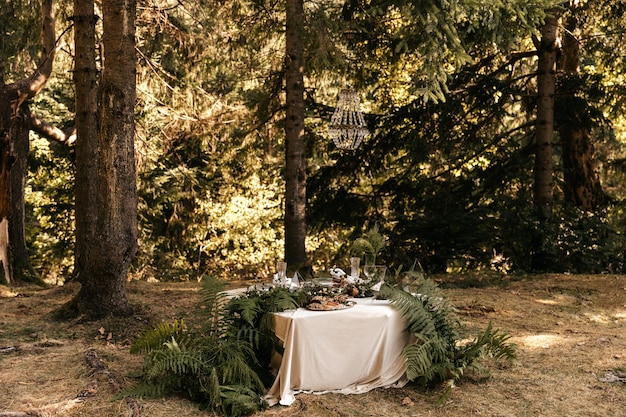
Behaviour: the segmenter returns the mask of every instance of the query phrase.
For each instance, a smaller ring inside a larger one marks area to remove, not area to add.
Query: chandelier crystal
[[[360,106],[358,95],[353,89],[346,88],[340,91],[338,103],[330,122],[328,130],[329,135],[337,147],[342,150],[355,150],[369,133]]]

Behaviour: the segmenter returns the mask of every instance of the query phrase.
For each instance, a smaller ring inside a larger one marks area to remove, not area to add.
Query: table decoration
[[[489,326],[473,340],[460,337],[460,323],[454,314],[454,309],[434,282],[419,271],[401,272],[401,266],[395,269],[395,279],[386,280],[382,272],[368,280],[348,279],[344,271],[335,267],[334,276],[326,279],[324,286],[320,280],[301,281],[297,273],[291,278],[276,275],[274,284],[257,283],[245,291],[228,294],[216,277],[208,276],[202,283],[205,325],[201,332],[186,328],[182,323],[170,326],[163,323],[139,337],[133,344],[131,351],[145,354],[143,389],[164,392],[181,389],[215,409],[246,403],[252,412],[259,408],[259,397],[270,403],[292,404],[298,392],[326,392],[361,393],[377,387],[401,386],[407,381],[418,382],[426,386],[447,381],[450,387],[470,370],[479,368],[478,359],[487,355],[497,359],[514,360],[516,347],[508,342],[509,336]],[[376,245],[370,247],[380,248],[383,240],[377,228],[367,233]],[[278,353],[282,354],[277,375],[268,366]],[[222,362],[206,361],[209,356],[219,358]],[[409,274],[406,280],[398,279],[402,274]],[[328,315],[317,311],[332,311]]]
[[[354,302],[348,300],[348,295],[344,294],[338,294],[334,295],[319,295],[311,297],[310,302],[304,306],[309,310],[316,311],[332,311],[343,310],[354,306]]]

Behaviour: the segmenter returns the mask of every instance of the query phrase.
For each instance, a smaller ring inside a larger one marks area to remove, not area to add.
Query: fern
[[[171,374],[180,376],[193,375],[197,375],[207,367],[202,351],[194,349],[192,350],[182,349],[177,344],[173,344],[164,349],[154,351],[148,357],[148,362],[145,364],[144,373],[148,380],[155,380],[166,374]]]
[[[356,239],[352,244],[350,250],[352,254],[361,255],[365,253],[374,255],[375,256],[384,249],[387,243],[385,238],[379,231],[379,225],[376,224],[366,232],[364,236]]]
[[[251,414],[259,410],[259,397],[254,391],[240,386],[223,386],[221,390],[222,404],[221,408],[224,415],[229,416],[243,416]]]
[[[206,320],[204,321],[205,325],[205,331],[209,336],[222,337],[229,327],[228,321],[224,320],[225,306],[228,300],[228,296],[224,291],[225,287],[224,284],[214,277],[210,276],[203,280],[201,290],[203,303],[205,307]]]
[[[142,382],[134,389],[128,391],[128,395],[147,395],[160,396],[173,393],[183,394],[192,399],[202,403],[214,411],[221,410],[228,416],[238,416],[250,414],[260,409],[259,399],[265,389],[256,369],[258,365],[252,343],[238,336],[237,326],[238,322],[227,307],[229,303],[221,285],[215,278],[210,277],[203,282],[202,291],[202,300],[205,305],[206,325],[203,334],[196,334],[189,331],[182,322],[176,321],[172,324],[160,323],[152,329],[145,331],[133,344],[131,352],[145,354]],[[254,323],[261,317],[258,313],[247,315],[244,321]],[[278,304],[282,303],[279,297]]]
[[[446,380],[455,380],[463,377],[468,369],[479,370],[480,366],[476,361],[488,355],[498,360],[515,360],[515,345],[507,343],[511,336],[493,329],[491,325],[471,343],[461,347],[457,344],[460,325],[454,314],[454,309],[442,294],[437,286],[430,280],[423,278],[417,285],[418,294],[411,294],[400,289],[386,285],[381,289],[381,295],[389,299],[391,303],[403,316],[407,322],[407,328],[414,338],[414,342],[404,349],[408,380],[419,381],[425,385]]]
[[[130,350],[132,354],[145,353],[161,348],[160,347],[165,343],[169,341],[173,338],[177,340],[179,344],[185,344],[188,340],[188,335],[183,321],[175,320],[172,324],[165,322],[160,322],[152,329],[141,334],[133,343]]]

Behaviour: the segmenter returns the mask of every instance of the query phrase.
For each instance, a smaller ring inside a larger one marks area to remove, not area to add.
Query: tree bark
[[[135,127],[134,112],[136,81],[135,44],[136,2],[126,0],[107,0],[102,2],[104,62],[99,96],[100,126],[98,136],[97,199],[95,231],[95,240],[83,243],[89,246],[85,252],[88,256],[87,268],[80,280],[81,287],[76,299],[76,305],[80,313],[93,317],[109,315],[126,315],[131,312],[126,293],[126,282],[128,270],[137,249],[137,198],[134,157],[134,139]]]
[[[25,188],[28,169],[28,156],[30,151],[29,130],[30,110],[27,104],[15,109],[11,131],[12,152],[16,161],[11,168],[10,181],[10,210],[9,237],[12,259],[12,271],[15,281],[37,282],[41,279],[32,266],[26,240],[25,227]]]
[[[538,87],[536,134],[536,149],[534,169],[534,203],[538,217],[541,221],[551,219],[553,207],[553,160],[554,105],[556,86],[556,67],[558,31],[559,20],[558,11],[552,9],[546,18],[541,32],[542,36],[538,52],[538,76],[537,81]]]
[[[306,251],[305,247],[306,231],[306,168],[304,134],[304,93],[303,70],[303,33],[304,21],[303,0],[287,0],[286,5],[286,110],[285,129],[286,153],[286,172],[285,179],[286,183],[285,202],[285,261],[293,267],[300,267],[306,265]]]
[[[76,93],[76,115],[75,119],[77,140],[76,145],[75,204],[76,227],[75,232],[75,249],[74,272],[73,277],[80,281],[89,272],[90,256],[89,251],[91,247],[88,243],[96,240],[95,224],[97,219],[98,161],[98,73],[96,63],[96,32],[95,27],[97,20],[93,0],[74,0],[74,7],[75,59],[74,78]]]
[[[576,88],[579,83],[575,81],[579,76],[579,60],[580,50],[578,41],[574,36],[577,20],[573,16],[567,19],[563,40],[560,69],[568,82],[563,84],[571,87],[560,95],[557,104],[560,108],[557,114],[561,115],[557,123],[560,136],[563,146],[564,192],[566,199],[581,209],[588,211],[593,211],[605,203],[606,197],[603,191],[597,169],[591,130],[591,121],[589,116],[587,100],[577,96]]]
[[[553,145],[554,123],[554,109],[556,86],[556,64],[558,48],[558,27],[560,19],[560,12],[553,9],[548,12],[543,26],[541,30],[541,38],[538,47],[537,96],[537,112],[535,146],[534,181],[534,206],[537,217],[540,223],[544,224],[552,218],[554,198],[553,193]],[[532,238],[532,252],[531,267],[535,270],[545,270],[551,264],[550,248],[545,246],[547,241],[543,230],[539,230]]]
[[[11,283],[11,270],[9,232],[8,228],[10,212],[10,171],[14,161],[14,156],[11,150],[10,132],[11,112],[7,90],[4,83],[4,76],[0,73],[0,263],[2,263],[2,269],[4,280],[0,282]],[[2,67],[2,62],[0,62],[0,71]]]
[[[53,0],[43,0],[41,4],[42,26],[42,55],[37,70],[29,77],[8,85],[4,81],[4,73],[0,74],[0,142],[0,225],[0,259],[4,266],[5,281],[10,282],[12,273],[15,279],[41,283],[30,262],[25,238],[24,223],[24,186],[26,178],[29,143],[28,135],[30,119],[29,101],[44,87],[51,73],[55,52],[55,30]]]

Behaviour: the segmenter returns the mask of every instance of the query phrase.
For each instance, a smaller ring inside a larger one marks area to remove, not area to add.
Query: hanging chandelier
[[[338,103],[333,115],[329,124],[328,133],[338,149],[345,150],[355,150],[361,142],[369,133],[361,110],[357,93],[352,88],[345,88],[340,91]]]

